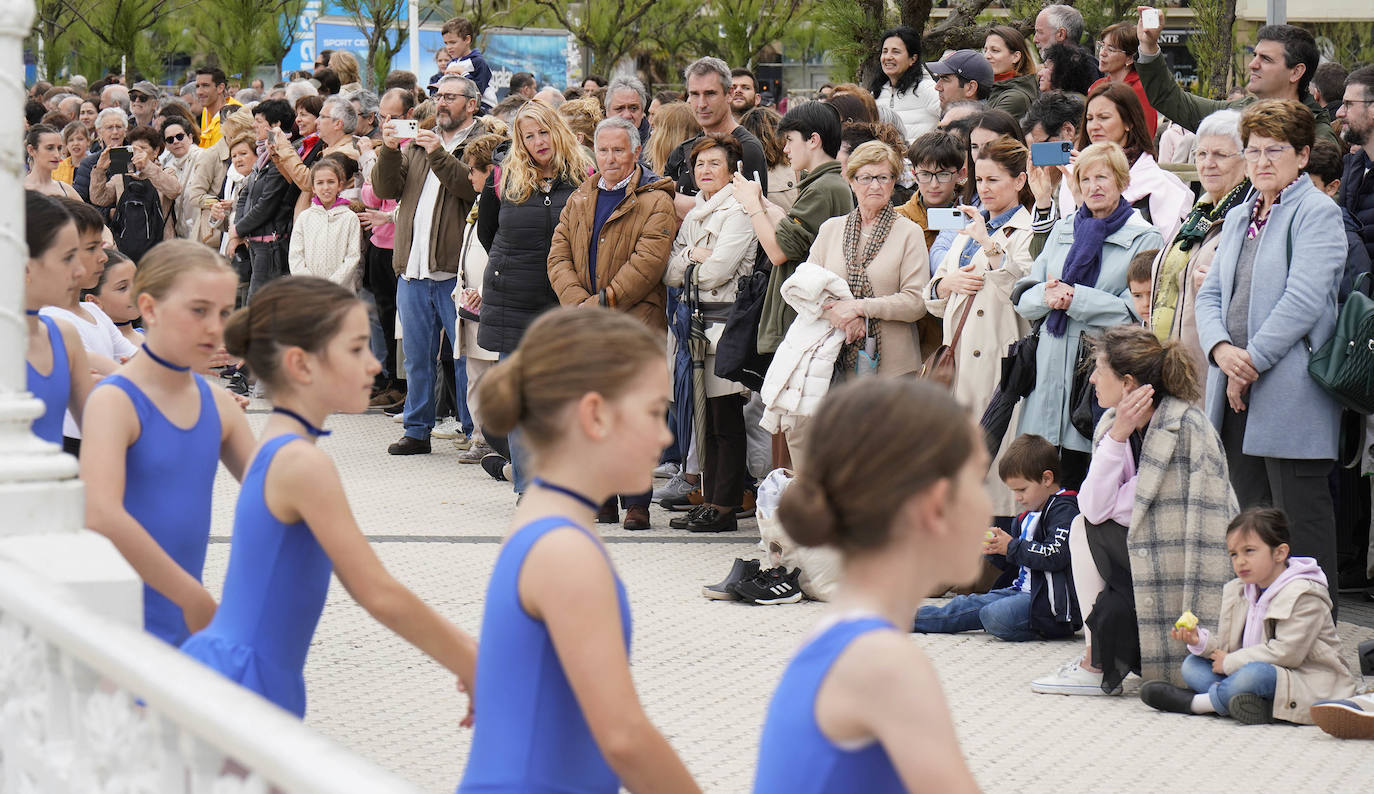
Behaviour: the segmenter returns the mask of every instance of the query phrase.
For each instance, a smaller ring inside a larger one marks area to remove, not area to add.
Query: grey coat
[[[1070,395],[1081,335],[1116,325],[1134,322],[1126,276],[1130,261],[1139,251],[1162,247],[1162,235],[1135,210],[1122,227],[1105,238],[1098,278],[1094,286],[1076,285],[1072,304],[1068,310],[1069,322],[1064,336],[1056,338],[1042,328],[1037,350],[1036,385],[1023,404],[1018,434],[1038,434],[1057,446],[1082,452],[1091,451],[1091,442],[1073,427],[1070,420]],[[1073,238],[1073,226],[1077,212],[1057,221],[1032,266],[1030,275],[1018,282],[1012,295],[1018,295],[1016,311],[1032,323],[1043,318],[1051,312],[1044,302],[1044,284],[1050,278],[1060,278]]]
[[[1335,459],[1341,408],[1308,374],[1309,347],[1316,349],[1333,335],[1337,312],[1337,294],[1348,250],[1340,208],[1304,175],[1281,193],[1261,233],[1251,284],[1247,351],[1260,376],[1247,393],[1248,417],[1242,452],[1250,456],[1295,459]],[[1196,322],[1201,345],[1209,360],[1205,412],[1219,430],[1226,408],[1226,377],[1212,360],[1212,351],[1219,343],[1231,341],[1224,321],[1233,295],[1238,256],[1254,205],[1259,194],[1228,212],[1216,256],[1196,299]]]

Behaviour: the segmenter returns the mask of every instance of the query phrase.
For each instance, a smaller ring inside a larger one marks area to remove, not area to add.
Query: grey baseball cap
[[[143,80],[135,83],[129,90],[131,94],[137,93],[149,98],[154,99],[159,98],[160,93],[156,85],[149,81]]]
[[[936,77],[952,74],[966,81],[975,81],[981,85],[990,86],[994,83],[994,74],[991,66],[981,53],[974,50],[964,49],[956,51],[943,60],[927,64],[928,71]]]

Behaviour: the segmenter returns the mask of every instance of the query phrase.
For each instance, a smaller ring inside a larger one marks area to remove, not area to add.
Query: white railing
[[[293,716],[139,630],[88,609],[73,592],[7,557],[0,556],[0,794],[265,794],[276,791],[309,794],[414,794],[418,789],[311,730]]]

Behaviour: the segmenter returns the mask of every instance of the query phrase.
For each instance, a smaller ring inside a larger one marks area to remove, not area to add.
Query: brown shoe
[[[613,497],[604,504],[596,515],[595,522],[599,524],[613,524],[619,521],[618,499]]]
[[[650,518],[648,508],[643,506],[631,506],[626,509],[626,516],[624,521],[623,528],[627,530],[634,531],[646,530],[650,528]]]

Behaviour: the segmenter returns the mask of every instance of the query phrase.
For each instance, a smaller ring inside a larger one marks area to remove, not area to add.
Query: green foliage
[[[1349,67],[1374,63],[1374,32],[1368,22],[1342,21],[1340,22],[1317,23],[1309,26],[1325,56],[1336,60]]]
[[[517,28],[541,26],[551,21],[546,9],[525,0],[427,0],[422,3],[422,20],[429,17],[440,22],[455,17],[463,17],[473,24],[475,31],[475,46],[480,46],[485,32],[493,27]]]
[[[403,50],[408,40],[409,35],[408,26],[397,24],[409,14],[407,4],[390,0],[336,0],[339,8],[351,17],[356,25],[367,33],[368,49],[365,63],[360,65],[361,79],[369,88],[382,85],[395,55]],[[392,37],[387,35],[394,30]]]
[[[756,65],[756,58],[765,47],[781,38],[794,24],[794,20],[805,17],[814,3],[809,0],[709,0],[708,26],[717,26],[719,31],[714,47],[702,51],[715,53],[733,67],[742,66],[753,69]]]
[[[583,0],[577,3],[566,0],[533,0],[537,5],[545,9],[558,26],[567,29],[580,46],[590,53],[592,72],[608,75],[622,58],[636,54],[653,43],[676,37],[675,29],[686,28],[702,9],[700,0]]]
[[[813,18],[821,27],[829,29],[833,34],[830,50],[832,61],[831,75],[837,80],[846,81],[852,80],[868,64],[876,60],[877,45],[876,38],[888,25],[889,20],[884,0],[818,0]]]
[[[1191,0],[1190,7],[1193,13],[1193,30],[1187,42],[1187,48],[1195,60],[1198,83],[1197,91],[1200,95],[1219,97],[1225,95],[1235,61],[1234,32],[1236,0]]]

